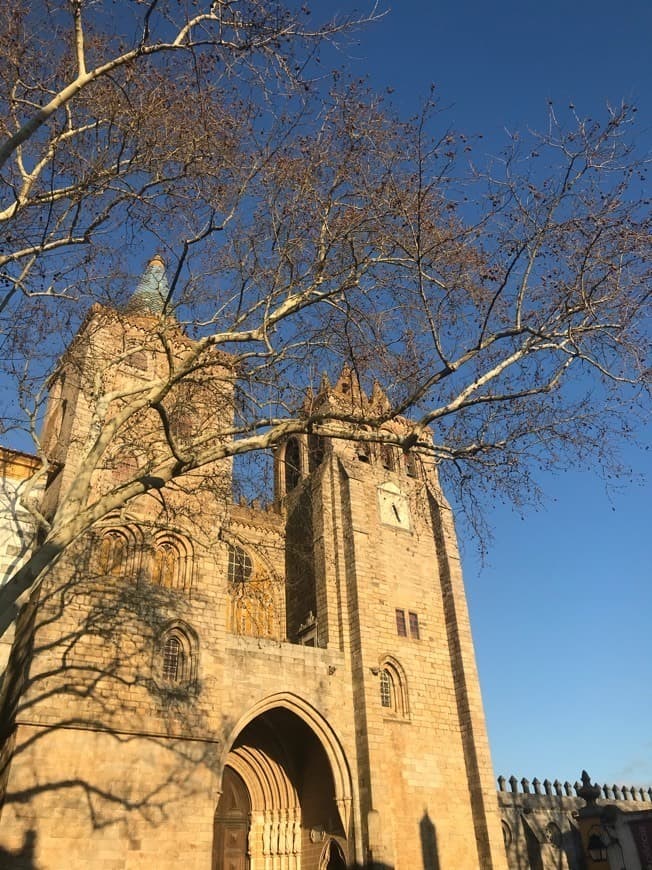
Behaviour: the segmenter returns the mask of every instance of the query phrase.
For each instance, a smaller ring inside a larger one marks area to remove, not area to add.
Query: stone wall
[[[498,801],[508,862],[510,870],[584,870],[587,866],[581,828],[581,818],[586,802],[578,793],[582,791],[582,783],[555,780],[521,779],[511,776],[508,780],[501,776],[498,779]],[[612,848],[613,865],[608,865],[620,870],[624,866],[629,870],[639,870],[643,865],[637,862],[631,838],[627,831],[627,822],[647,813],[652,817],[652,788],[605,785],[600,786],[599,811],[607,809],[606,819],[620,829],[619,843],[629,853],[625,864],[619,849]],[[605,843],[612,836],[604,828]]]

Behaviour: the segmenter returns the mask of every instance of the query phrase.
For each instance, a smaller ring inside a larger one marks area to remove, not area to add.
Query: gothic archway
[[[345,854],[338,842],[346,846],[349,832],[350,780],[341,748],[327,745],[330,727],[313,709],[295,699],[295,710],[291,709],[291,696],[275,696],[276,703],[261,704],[240,722],[235,730],[230,749],[224,759],[224,778],[218,811],[223,817],[224,796],[232,788],[233,774],[244,784],[251,809],[246,857],[250,863],[233,864],[233,868],[249,867],[253,870],[277,866],[293,870],[322,870],[324,854],[324,839],[332,843],[334,868],[346,867]],[[216,815],[214,854],[224,846],[224,822],[220,819],[220,829]],[[331,758],[339,755],[341,760],[334,770]],[[312,709],[313,722],[309,722],[305,712]],[[320,720],[322,734],[313,724]],[[341,780],[347,780],[344,790]]]

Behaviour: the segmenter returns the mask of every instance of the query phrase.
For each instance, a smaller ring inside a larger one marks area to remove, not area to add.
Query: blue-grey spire
[[[135,313],[155,315],[163,314],[168,297],[169,287],[165,270],[165,262],[161,256],[157,254],[149,262],[133,294],[126,307],[127,313]]]

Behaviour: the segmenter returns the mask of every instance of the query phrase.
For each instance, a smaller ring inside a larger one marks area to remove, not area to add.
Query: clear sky
[[[487,567],[481,567],[472,546],[465,547],[465,575],[494,764],[499,774],[575,781],[583,768],[603,783],[652,785],[652,537],[649,481],[652,470],[652,451],[632,450],[626,457],[636,472],[649,478],[611,492],[594,472],[563,473],[543,481],[549,499],[543,509],[521,517],[504,508],[493,514],[494,539]],[[395,0],[386,19],[361,33],[358,46],[350,46],[342,60],[357,74],[367,74],[375,87],[392,87],[396,104],[407,114],[416,110],[433,82],[442,105],[447,106],[446,123],[468,133],[482,133],[486,153],[497,153],[506,142],[505,130],[544,128],[548,98],[563,107],[572,102],[580,114],[596,116],[608,101],[626,100],[638,106],[639,147],[652,152],[652,2],[648,0],[494,0]]]

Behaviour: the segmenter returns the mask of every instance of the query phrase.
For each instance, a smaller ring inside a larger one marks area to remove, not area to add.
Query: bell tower
[[[211,350],[203,352],[185,334],[168,307],[169,290],[163,259],[158,255],[151,259],[127,305],[121,310],[94,304],[50,381],[50,396],[42,434],[42,447],[52,467],[44,503],[45,515],[52,514],[91,455],[95,464],[98,455],[93,453],[98,437],[126,406],[142,398],[141,406],[125,422],[103,454],[94,471],[92,484],[99,492],[139,473],[148,473],[167,455],[183,454],[185,446],[201,434],[204,440],[212,433],[218,439],[221,426],[227,426],[233,415],[233,376],[228,355]],[[212,483],[223,501],[231,496],[232,463],[225,461],[219,465],[220,485],[216,483],[215,468],[211,473]],[[161,383],[170,385],[163,398],[152,407],[148,400],[149,389]],[[195,364],[191,373],[182,373],[190,358]]]
[[[276,475],[277,498],[286,511],[288,638],[341,649],[350,669],[350,689],[356,720],[357,783],[368,859],[378,866],[407,867],[503,868],[505,860],[492,771],[452,513],[439,487],[436,469],[425,447],[405,453],[396,443],[411,432],[410,420],[398,417],[376,431],[356,428],[351,440],[320,435],[291,437],[278,452]],[[317,396],[307,398],[306,413],[316,415],[332,409],[372,419],[387,410],[387,400],[378,385],[367,398],[352,371],[345,369],[334,387],[324,380]]]

